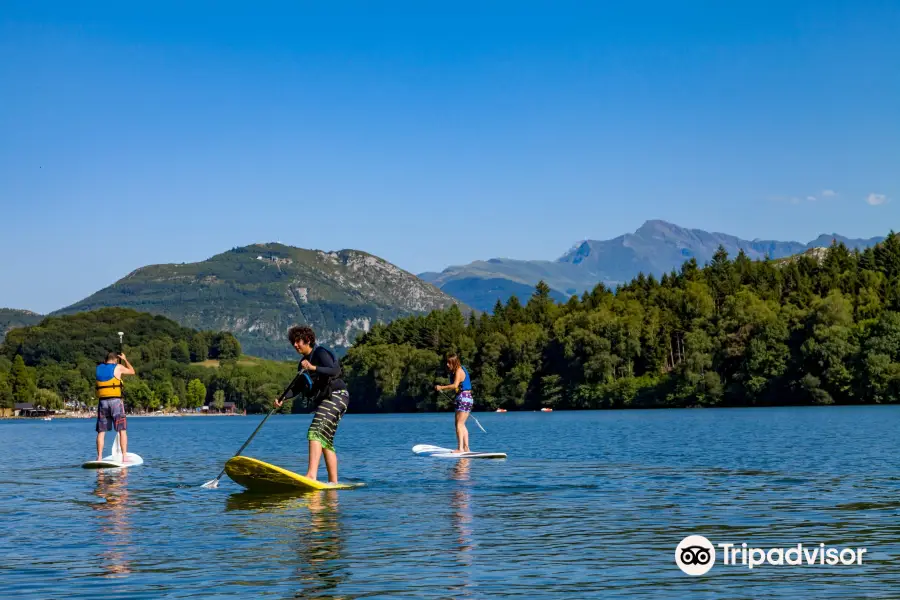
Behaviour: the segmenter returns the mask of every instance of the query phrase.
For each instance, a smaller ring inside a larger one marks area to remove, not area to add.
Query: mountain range
[[[833,241],[842,242],[850,248],[863,248],[874,245],[885,238],[853,239],[837,234],[824,234],[807,243],[769,240],[745,240],[731,235],[681,227],[662,220],[649,220],[635,231],[609,240],[583,240],[556,260],[531,261],[499,258],[476,261],[462,266],[452,266],[440,272],[421,272],[420,277],[477,310],[490,310],[498,299],[504,302],[513,295],[525,300],[541,279],[550,286],[553,295],[558,301],[591,289],[601,282],[611,287],[627,282],[640,273],[658,276],[679,268],[687,260],[694,257],[701,266],[710,260],[721,244],[732,257],[742,250],[752,259],[781,258],[801,253],[812,248],[830,246]]]
[[[466,313],[472,309],[490,311],[498,300],[505,302],[514,295],[525,302],[541,279],[550,286],[552,297],[560,302],[603,283],[611,287],[630,280],[641,272],[658,276],[680,267],[684,261],[694,257],[700,265],[710,260],[721,244],[732,257],[742,250],[752,259],[783,258],[841,242],[851,248],[865,248],[885,238],[853,239],[836,234],[822,235],[807,243],[766,240],[745,240],[730,235],[685,228],[663,221],[652,219],[633,232],[608,240],[584,240],[556,260],[533,261],[493,258],[416,276],[375,256],[356,250],[325,252],[272,243],[235,248],[196,263],[145,266],[86,298],[51,314],[68,314],[111,306],[124,307],[168,317],[184,326],[202,330],[232,331],[239,340],[245,353],[265,358],[295,358],[284,336],[288,327],[296,323],[311,323],[322,341],[342,354],[360,332],[366,331],[375,323],[456,305]],[[39,323],[43,316],[28,311],[0,309],[0,341],[9,329]]]

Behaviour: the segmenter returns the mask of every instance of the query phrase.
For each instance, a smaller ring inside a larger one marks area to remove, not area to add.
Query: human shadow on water
[[[300,588],[294,596],[298,598],[330,598],[337,587],[349,579],[349,572],[343,559],[345,538],[339,507],[339,493],[336,489],[298,493],[263,494],[244,491],[230,495],[226,504],[226,511],[250,511],[272,516],[278,519],[277,528],[279,538],[274,543],[291,548],[291,554],[278,548],[272,549],[283,562],[294,565],[294,574],[286,583],[298,583]]]
[[[98,521],[96,530],[106,547],[101,554],[101,568],[105,577],[123,577],[131,573],[131,562],[128,558],[131,544],[130,515],[133,509],[129,496],[127,483],[128,469],[114,472],[97,471],[97,482],[93,494],[103,500],[103,502],[92,503],[91,507],[96,513]]]

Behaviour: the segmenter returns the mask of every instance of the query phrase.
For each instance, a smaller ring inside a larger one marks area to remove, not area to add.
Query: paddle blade
[[[487,433],[485,429],[481,426],[480,422],[478,422],[477,417],[476,419],[473,415],[473,418],[480,429],[485,433]]]
[[[218,479],[213,479],[215,480],[208,481],[200,487],[208,489],[213,489],[218,487]]]

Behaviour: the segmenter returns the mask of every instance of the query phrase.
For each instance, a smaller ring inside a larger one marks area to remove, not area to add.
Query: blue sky
[[[365,249],[415,273],[488,257],[557,258],[579,239],[616,237],[652,218],[745,237],[808,241],[823,232],[870,238],[900,224],[900,3],[882,2],[539,2],[367,3],[280,3],[144,2],[6,2],[0,5],[0,198],[0,305],[46,312],[68,305],[146,264],[198,261],[235,246],[272,240],[315,249]]]

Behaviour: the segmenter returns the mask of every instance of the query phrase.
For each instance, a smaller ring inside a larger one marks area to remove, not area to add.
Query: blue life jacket
[[[342,366],[333,352],[324,346],[316,345],[311,352],[307,360],[315,364],[314,357],[318,351],[322,351],[328,354],[339,370],[339,374],[334,376],[328,376],[319,374],[315,372],[308,372],[302,373],[293,389],[298,395],[302,395],[309,400],[316,400],[325,396],[331,393],[331,385],[334,380],[340,379],[343,373]],[[298,371],[303,369],[298,363]]]
[[[115,398],[121,398],[123,394],[122,380],[115,377],[116,364],[106,363],[102,363],[96,367],[96,394],[98,399]]]
[[[465,374],[465,379],[461,382],[459,392],[464,391],[472,391],[472,386],[470,376],[465,366],[461,366]],[[455,373],[450,376],[450,382],[452,385],[455,381]]]

